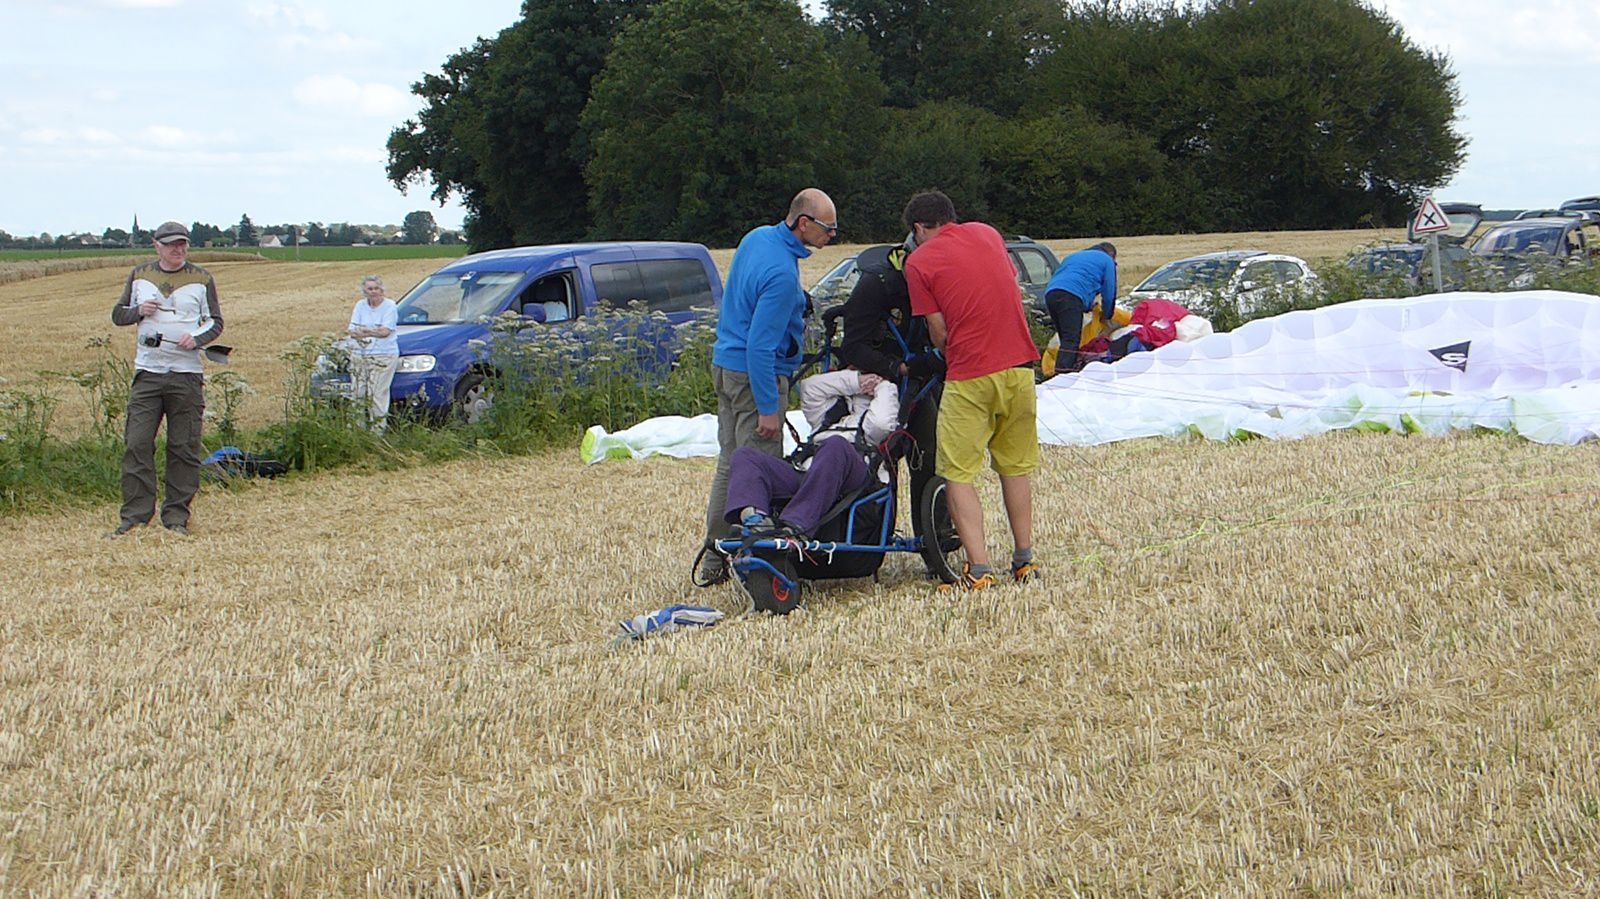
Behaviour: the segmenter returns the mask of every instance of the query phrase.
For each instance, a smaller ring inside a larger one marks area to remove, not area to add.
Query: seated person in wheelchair
[[[811,438],[789,459],[777,459],[749,447],[737,449],[731,460],[725,521],[742,524],[753,533],[812,534],[824,514],[848,492],[863,488],[872,476],[869,461],[878,446],[898,425],[899,399],[896,384],[877,375],[845,369],[811,376],[798,383],[802,412],[813,430]],[[789,500],[775,519],[773,512],[778,500]],[[880,468],[879,479],[887,483],[888,473]]]

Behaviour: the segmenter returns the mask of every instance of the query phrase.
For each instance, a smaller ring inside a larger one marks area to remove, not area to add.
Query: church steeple
[[[129,238],[129,248],[137,247],[137,244],[139,228],[137,214],[135,212]]]

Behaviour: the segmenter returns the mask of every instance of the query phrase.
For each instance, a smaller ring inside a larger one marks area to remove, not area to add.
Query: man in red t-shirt
[[[937,424],[936,473],[946,479],[948,505],[968,561],[961,579],[940,589],[977,590],[996,584],[985,544],[982,509],[974,485],[986,453],[1001,480],[1003,498],[1014,541],[1011,573],[1017,583],[1037,578],[1032,549],[1031,473],[1038,465],[1038,448],[1033,364],[1040,358],[1028,327],[1016,271],[998,231],[980,222],[957,223],[952,201],[940,191],[929,191],[913,196],[904,211],[919,246],[904,263],[913,314],[926,317],[931,339],[947,357],[947,376]]]

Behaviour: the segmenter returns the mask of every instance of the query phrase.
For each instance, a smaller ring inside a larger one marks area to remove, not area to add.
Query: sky
[[[492,36],[519,17],[521,0],[468,0],[455,4],[415,0],[240,0],[228,3],[198,0],[0,0],[7,46],[0,67],[0,229],[16,235],[125,229],[136,214],[145,228],[170,218],[228,226],[247,213],[257,225],[298,222],[398,224],[410,210],[427,209],[444,228],[459,228],[464,210],[454,200],[440,208],[425,183],[400,193],[384,176],[387,135],[421,107],[409,86],[480,36]],[[1442,201],[1478,202],[1491,209],[1555,206],[1564,199],[1600,193],[1600,1],[1548,0],[1525,5],[1493,0],[1373,0],[1417,45],[1449,55],[1462,93],[1459,128],[1469,139],[1467,163],[1436,195]]]

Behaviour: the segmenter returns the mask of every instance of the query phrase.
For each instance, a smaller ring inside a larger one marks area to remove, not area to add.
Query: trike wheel
[[[799,606],[802,592],[794,564],[784,553],[773,552],[769,553],[759,553],[757,557],[771,565],[782,577],[759,566],[746,574],[744,582],[756,610],[785,616]],[[784,583],[785,578],[790,584]]]
[[[929,571],[945,583],[954,583],[960,575],[960,558],[961,544],[948,508],[947,482],[943,477],[933,476],[925,485],[917,505],[918,521],[923,538],[922,554]]]

